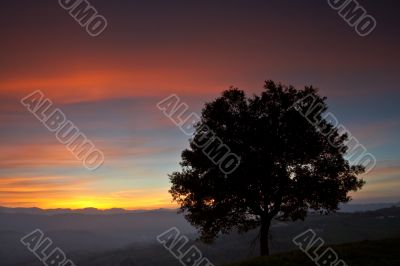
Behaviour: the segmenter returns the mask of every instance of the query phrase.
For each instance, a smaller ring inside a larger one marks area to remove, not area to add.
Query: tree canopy
[[[306,218],[309,209],[327,213],[336,211],[339,204],[351,200],[348,192],[360,190],[365,182],[357,176],[365,171],[361,165],[352,165],[345,159],[347,134],[341,135],[337,128],[322,116],[327,109],[326,98],[319,95],[318,90],[311,86],[299,89],[270,81],[266,81],[262,92],[258,95],[247,96],[243,90],[232,88],[223,92],[221,96],[205,105],[189,147],[182,152],[181,170],[169,175],[172,185],[170,192],[185,214],[188,221],[198,229],[203,241],[211,241],[221,234],[236,230],[243,232],[260,227],[260,243],[262,256],[269,254],[268,237],[269,228],[273,219],[289,220],[293,221]],[[218,145],[221,142],[240,158],[239,166],[229,174],[224,173],[216,163],[224,153],[218,153]],[[316,123],[311,123],[300,114],[299,107],[310,112]],[[212,156],[204,150],[214,146]],[[330,140],[321,132],[330,132]],[[312,109],[317,103],[319,110]],[[216,137],[220,140],[216,145]],[[301,101],[301,105],[295,105]]]

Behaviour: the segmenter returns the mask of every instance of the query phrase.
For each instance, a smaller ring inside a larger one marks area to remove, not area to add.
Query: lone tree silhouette
[[[260,227],[260,255],[269,255],[269,232],[272,220],[304,220],[309,210],[314,210],[326,214],[338,210],[338,204],[350,201],[349,192],[359,190],[365,182],[357,176],[365,171],[362,165],[351,165],[345,158],[347,134],[341,135],[337,128],[322,116],[327,109],[326,97],[321,97],[315,88],[309,87],[299,90],[293,87],[266,81],[264,88],[260,95],[246,97],[244,91],[234,88],[224,91],[220,97],[205,105],[202,111],[201,120],[195,127],[195,131],[190,143],[190,148],[182,151],[181,171],[171,173],[170,178],[172,185],[170,192],[188,221],[199,230],[201,239],[206,242],[212,242],[218,235],[234,231],[243,232]],[[211,161],[204,150],[215,142],[216,136],[234,153],[240,157],[240,165],[231,173],[225,175],[214,161],[223,160],[224,153],[218,151],[218,147],[214,147]],[[313,117],[318,124],[314,125],[301,115],[298,108],[308,111],[308,117]],[[329,132],[329,140],[322,132]]]

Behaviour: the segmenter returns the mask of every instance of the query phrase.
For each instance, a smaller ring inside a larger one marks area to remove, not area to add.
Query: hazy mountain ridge
[[[44,214],[48,215],[69,214],[75,214],[98,215],[108,215],[134,213],[143,213],[163,211],[168,212],[176,212],[176,209],[165,209],[163,208],[151,210],[128,210],[121,208],[114,208],[101,210],[96,208],[71,209],[67,208],[49,209],[43,209],[34,207],[28,208],[12,208],[0,206],[0,213],[15,214]],[[389,208],[393,206],[400,207],[400,202],[390,202],[388,203],[377,203],[355,204],[350,203],[340,205],[340,212],[351,212],[376,210],[380,209]]]
[[[378,203],[358,204],[342,204],[341,203],[339,212],[358,212],[371,211],[388,208],[395,207],[400,207],[400,202],[391,202],[389,203]]]

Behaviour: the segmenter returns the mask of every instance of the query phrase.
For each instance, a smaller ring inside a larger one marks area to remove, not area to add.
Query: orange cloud
[[[26,143],[2,144],[2,151],[0,154],[0,167],[3,169],[10,169],[24,167],[36,168],[45,167],[83,167],[81,161],[77,160],[75,156],[62,144],[57,142],[55,136],[54,139],[49,141],[42,138],[35,139],[36,143]],[[150,147],[146,146],[148,139],[138,138],[111,138],[107,139],[101,138],[93,138],[92,140],[96,147],[100,149],[105,154],[105,162],[107,165],[117,162],[122,158],[141,158],[162,153],[166,154],[176,150],[174,147]],[[53,138],[50,134],[47,138]]]
[[[62,165],[67,166],[76,166],[81,163],[61,144],[53,143],[55,144],[24,144],[6,145],[2,145],[2,152],[0,155],[0,167],[4,169],[5,168],[16,168],[25,166],[26,167],[58,166]]]
[[[50,98],[52,101],[62,103],[70,103],[90,101],[95,101],[125,97],[150,96],[156,96],[175,92],[179,92],[183,94],[203,94],[214,91],[218,92],[226,88],[227,85],[222,85],[215,82],[209,82],[205,84],[202,78],[205,74],[200,71],[188,70],[158,69],[150,69],[110,70],[99,69],[87,70],[32,77],[27,76],[8,79],[3,79],[0,86],[0,92],[8,96],[13,95],[19,99],[35,90],[39,89],[43,91],[46,97]]]

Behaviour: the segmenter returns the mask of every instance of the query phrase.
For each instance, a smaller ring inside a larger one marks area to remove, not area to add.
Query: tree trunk
[[[261,225],[260,234],[260,250],[261,256],[268,256],[270,255],[269,244],[269,233],[271,222],[272,221],[268,220],[266,221],[262,221]]]

